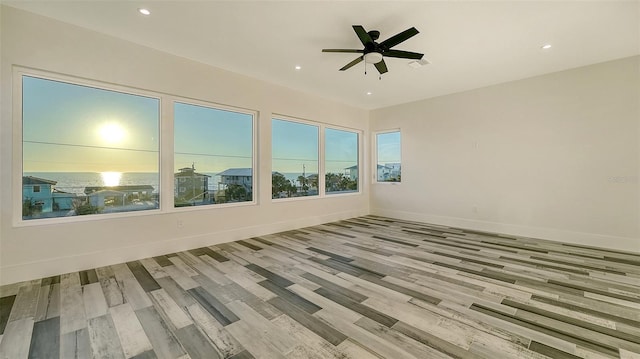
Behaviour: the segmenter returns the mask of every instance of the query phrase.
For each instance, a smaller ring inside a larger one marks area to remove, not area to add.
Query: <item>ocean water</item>
[[[152,185],[156,194],[159,190],[159,176],[157,173],[127,172],[121,173],[117,184],[110,182],[116,179],[114,175],[107,175],[97,172],[25,172],[23,176],[31,176],[49,180],[57,181],[55,188],[61,191],[79,194],[83,194],[85,187],[92,186],[123,185]],[[211,176],[209,183],[209,190],[215,193],[218,189],[218,184],[222,179],[215,173],[203,173]],[[294,181],[297,185],[297,179],[302,173],[283,173],[287,179]]]

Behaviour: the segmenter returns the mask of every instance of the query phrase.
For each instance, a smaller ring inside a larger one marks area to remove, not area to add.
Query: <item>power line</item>
[[[23,143],[41,144],[46,145],[53,145],[73,147],[87,148],[102,149],[116,150],[127,151],[144,152],[153,153],[158,153],[160,150],[147,150],[143,149],[123,148],[111,147],[91,145],[72,144],[64,143],[49,142],[41,141],[37,141],[23,140]]]

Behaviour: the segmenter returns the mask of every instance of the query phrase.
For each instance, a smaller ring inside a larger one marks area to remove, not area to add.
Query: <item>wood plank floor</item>
[[[368,216],[115,265],[9,285],[0,288],[0,358],[359,358],[640,358],[640,255],[372,216]]]

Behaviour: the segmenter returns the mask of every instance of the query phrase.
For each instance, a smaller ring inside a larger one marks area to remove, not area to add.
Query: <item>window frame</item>
[[[402,173],[402,132],[400,128],[393,128],[395,129],[390,129],[375,131],[372,132],[373,137],[372,144],[372,156],[373,161],[371,173],[372,175],[372,183],[382,185],[399,185],[402,183],[402,179],[399,181],[378,181],[377,171],[378,159],[378,135],[398,132],[400,135],[400,153],[401,175]]]
[[[318,195],[312,196],[305,196],[278,198],[271,198],[271,203],[280,203],[292,201],[316,200],[330,198],[336,198],[344,196],[357,196],[363,194],[364,180],[363,175],[364,171],[363,167],[364,159],[364,130],[353,128],[299,118],[272,112],[270,119],[280,120],[310,125],[314,126],[318,128]],[[327,193],[325,179],[326,172],[325,159],[326,146],[325,129],[331,129],[356,133],[358,140],[357,148],[358,154],[358,191],[336,192]],[[271,174],[274,170],[273,165],[273,153],[271,153]],[[273,134],[270,139],[273,141]],[[270,147],[273,148],[273,142]]]
[[[221,203],[221,204],[214,203],[209,205],[193,206],[175,207],[174,198],[173,196],[165,202],[166,206],[170,207],[171,211],[181,212],[233,207],[244,206],[253,206],[258,205],[258,201],[260,190],[258,187],[259,178],[257,157],[259,115],[258,111],[216,103],[208,101],[199,100],[177,96],[168,96],[171,109],[171,122],[172,146],[170,154],[171,160],[171,176],[173,179],[173,169],[175,165],[175,116],[174,112],[175,104],[178,103],[185,105],[190,105],[212,109],[239,113],[252,116],[252,157],[251,161],[252,169],[252,200],[250,201]]]
[[[354,129],[327,124],[323,126],[322,133],[322,145],[323,161],[322,192],[324,196],[332,197],[339,196],[357,195],[362,193],[363,179],[363,158],[364,154],[362,153],[363,145],[363,131]],[[326,171],[326,129],[338,130],[341,131],[355,133],[357,137],[357,162],[358,170],[357,191],[344,191],[326,192],[326,185],[325,181]]]
[[[312,126],[318,128],[318,138],[317,136],[318,144],[317,148],[318,174],[318,194],[310,196],[301,196],[278,198],[273,198],[272,192],[270,196],[272,203],[278,203],[283,202],[303,200],[305,199],[310,200],[323,198],[323,193],[321,193],[321,186],[324,186],[324,181],[321,177],[320,174],[322,170],[323,158],[322,149],[321,151],[323,141],[321,125],[320,123],[294,117],[272,113],[270,125],[271,129],[271,157],[270,155],[271,173],[272,175],[274,171],[273,164],[273,120],[277,120]],[[270,183],[272,183],[271,179]]]
[[[13,214],[12,223],[14,227],[21,227],[80,222],[138,216],[146,216],[166,212],[163,196],[167,196],[162,174],[164,170],[162,158],[163,142],[163,126],[164,118],[162,93],[154,92],[133,87],[115,84],[47,71],[17,66],[13,66],[12,78],[13,82],[12,111],[13,128],[12,133],[12,174]],[[45,218],[23,219],[22,214],[22,177],[24,173],[23,157],[23,81],[24,76],[46,80],[87,87],[130,95],[150,98],[158,100],[158,187],[159,199],[158,208],[145,210],[108,213],[102,213],[98,215],[82,215]]]

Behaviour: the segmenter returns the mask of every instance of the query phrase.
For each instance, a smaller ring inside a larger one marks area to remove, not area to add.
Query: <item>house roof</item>
[[[57,184],[57,181],[50,180],[36,177],[32,176],[23,176],[23,185],[33,185],[46,184],[53,185]]]
[[[209,175],[203,174],[195,172],[189,171],[186,171],[182,172],[174,173],[174,177],[193,177],[191,176],[198,177],[212,177]]]
[[[219,173],[218,174],[218,175],[223,176],[241,176],[248,177],[252,176],[252,169],[250,168],[231,168]]]

